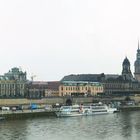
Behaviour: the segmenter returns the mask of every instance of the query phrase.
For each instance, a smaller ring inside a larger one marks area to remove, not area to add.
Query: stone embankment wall
[[[59,101],[57,102],[63,102],[59,99],[60,100],[56,99],[49,99],[43,98],[45,99],[0,99],[0,106],[4,105],[8,105],[6,106],[11,105],[28,105],[29,104],[30,106],[31,103],[42,104],[53,104],[53,102],[57,101],[55,102]]]
[[[57,104],[55,103],[65,104],[67,99],[69,98],[64,97],[66,98],[62,97],[64,98],[57,97],[59,98],[56,97],[55,98],[51,98],[35,99],[0,99],[0,106],[5,105],[9,106],[10,105],[30,105],[31,103],[42,104]],[[110,101],[123,100],[127,97],[115,98],[102,98],[86,97],[77,97],[79,98],[73,97],[75,98],[71,98],[73,104],[87,103],[91,103],[94,101],[92,100],[101,101]],[[140,97],[137,97],[133,96],[129,98],[136,100],[134,101],[139,102],[140,102]]]
[[[65,104],[67,99],[69,98],[58,98],[54,97],[56,98],[51,98],[35,99],[0,99],[0,106],[5,105],[9,106],[10,105],[28,105],[32,103],[41,104],[57,104],[55,103]],[[74,104],[78,103],[76,104],[83,103],[88,103],[93,101],[93,97],[90,97],[86,98],[88,97],[84,98],[86,97],[82,97],[80,98],[71,98],[73,104]]]
[[[54,112],[52,111],[48,112],[42,111],[44,112],[38,112],[24,113],[25,112],[21,113],[15,113],[7,114],[3,114],[2,117],[4,117],[5,120],[9,120],[13,119],[11,120],[20,119],[32,118],[39,117],[45,117],[56,116]]]

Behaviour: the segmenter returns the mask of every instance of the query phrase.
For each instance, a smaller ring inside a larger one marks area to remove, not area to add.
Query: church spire
[[[139,49],[139,39],[138,41],[138,51]]]
[[[134,73],[136,81],[137,79],[140,83],[140,52],[139,39],[138,40],[138,47],[136,56],[136,60],[134,64],[135,68],[135,72]]]

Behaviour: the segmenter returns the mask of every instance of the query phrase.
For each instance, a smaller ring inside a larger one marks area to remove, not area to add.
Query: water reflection
[[[131,115],[132,114],[134,113],[132,112],[126,112],[122,114],[121,113],[120,122],[123,124],[119,125],[122,127],[122,136],[127,137],[125,138],[131,137],[131,136],[133,129],[133,124],[132,120],[133,122]]]
[[[119,113],[107,115],[77,117],[67,118],[54,118],[56,117],[49,118],[27,119],[28,120],[7,121],[1,122],[0,125],[0,139],[3,140],[46,140],[44,139],[53,140],[115,140],[113,139],[120,140],[139,140],[140,134],[139,135],[140,129],[140,124],[139,120],[140,112],[128,112],[124,113]]]
[[[16,120],[12,121],[4,121],[0,123],[0,139],[3,140],[17,140],[15,139],[21,140],[26,139],[25,136],[26,138],[27,131],[26,126],[27,126],[25,121],[19,120],[14,121]]]

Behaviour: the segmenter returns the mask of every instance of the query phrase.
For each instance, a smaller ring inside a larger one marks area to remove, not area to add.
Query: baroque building
[[[27,90],[28,88],[27,92],[27,96],[26,96],[27,98],[36,99],[40,98],[49,97],[59,96],[59,91],[60,81],[30,81],[29,83],[28,81]]]
[[[133,76],[131,72],[130,65],[130,63],[127,57],[123,60],[122,67],[122,71],[121,75],[113,74],[103,74],[105,73],[99,74],[88,74],[70,75],[66,76],[61,80],[62,82],[71,81],[79,81],[94,82],[98,82],[102,84],[103,86],[103,88],[104,94],[109,95],[122,95],[120,96],[126,95],[135,94],[139,92],[139,86],[138,82]],[[70,88],[68,87],[67,87],[68,89]],[[94,95],[96,94],[91,94]]]
[[[4,73],[6,74],[0,76],[0,97],[2,98],[6,98],[25,97],[26,95],[26,82],[27,84],[26,76],[26,72],[22,72],[20,69],[15,67],[16,68],[12,68],[11,71],[10,69],[8,73]]]
[[[134,64],[135,68],[135,72],[134,73],[135,78],[139,83],[140,81],[140,55],[139,42],[138,43],[138,47],[136,56],[136,60]]]
[[[101,82],[97,82],[81,81],[62,81],[59,87],[59,96],[83,96],[90,95],[94,96],[98,94],[103,93],[103,84],[99,83]]]
[[[39,81],[30,81],[29,83],[28,81],[27,90],[28,88],[27,95],[26,97],[31,99],[35,99],[44,97],[45,95],[45,91],[47,88],[47,82]]]
[[[104,88],[105,94],[110,95],[123,95],[121,96],[126,95],[135,94],[137,92],[138,88],[138,83],[137,81],[133,76],[131,72],[130,65],[130,63],[127,57],[123,60],[122,67],[122,74],[114,77],[115,76],[107,77],[105,75],[105,79],[102,81],[104,85]]]
[[[123,62],[122,67],[122,76],[124,80],[133,80],[133,76],[130,69],[130,63],[127,57],[126,57]]]

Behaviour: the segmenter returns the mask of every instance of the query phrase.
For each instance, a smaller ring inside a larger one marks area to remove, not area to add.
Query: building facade
[[[36,99],[45,97],[45,91],[47,88],[47,82],[41,81],[32,81],[28,82],[27,90],[28,88],[27,93],[27,97],[26,95],[27,98]]]
[[[137,81],[133,76],[131,72],[130,65],[130,63],[127,57],[126,57],[123,62],[122,65],[122,74],[117,76],[118,77],[108,77],[107,79],[107,76],[103,82],[104,84],[104,89],[105,93],[110,95],[112,94],[123,93],[124,91],[125,95],[127,92],[129,95],[129,92],[133,93],[134,92],[137,90],[138,90],[138,83]]]
[[[103,90],[101,92],[103,91],[105,93],[103,94],[110,95],[129,95],[131,92],[131,94],[140,93],[140,90],[138,81],[133,77],[130,67],[130,63],[127,57],[123,60],[122,67],[122,71],[121,75],[113,74],[103,74],[105,73],[99,74],[88,74],[70,75],[66,76],[61,80],[65,82],[73,81],[77,82],[81,81],[92,82],[97,82],[102,84],[103,86]],[[71,84],[65,84],[63,88],[62,86],[63,91],[62,94],[61,93],[62,89],[60,92],[61,95],[65,94],[63,93],[70,95],[71,93],[71,86],[70,88],[69,85]],[[94,93],[91,94],[95,96],[98,91]],[[85,93],[87,92],[87,90],[85,91],[79,91]],[[79,90],[79,88],[74,88],[72,87],[72,89],[76,89]],[[75,90],[76,91],[72,91],[73,92],[80,92]]]
[[[128,79],[128,81],[132,81],[134,79],[132,74],[131,71],[130,67],[130,63],[127,57],[126,57],[123,62],[122,65],[122,75],[121,75],[123,79],[127,81]]]
[[[31,99],[35,98],[33,99],[37,98],[35,99],[39,98],[50,97],[59,96],[59,88],[60,82],[58,81],[49,81],[51,82],[45,81],[31,81],[29,82],[28,83],[28,87],[27,98],[33,98]]]
[[[47,89],[45,91],[45,97],[50,97],[59,96],[59,91],[60,81],[49,81],[51,82],[47,82]]]
[[[15,98],[17,97],[22,98],[26,96],[26,90],[27,92],[26,85],[27,87],[26,82],[27,84],[26,76],[26,72],[21,72],[23,71],[19,70],[19,68],[12,68],[8,73],[4,73],[6,74],[0,76],[0,97],[3,98]]]
[[[135,68],[134,74],[135,78],[139,83],[140,81],[140,55],[139,42],[138,43],[138,47],[136,56],[136,60],[134,64]]]
[[[76,96],[83,95],[81,96],[86,95],[84,96],[89,95],[90,95],[94,96],[100,93],[103,93],[103,85],[101,83],[97,82],[93,82],[79,81],[62,81],[60,86],[59,87],[59,96]]]

